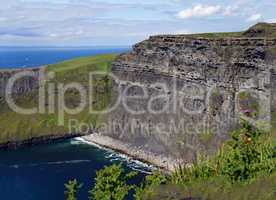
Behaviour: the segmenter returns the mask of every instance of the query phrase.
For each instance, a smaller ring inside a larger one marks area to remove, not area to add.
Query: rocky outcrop
[[[245,36],[248,37],[276,37],[276,23],[259,23],[253,26],[242,34]]]
[[[113,64],[112,71],[118,79],[113,81],[113,102],[117,101],[119,92],[124,99],[107,118],[112,125],[112,131],[103,132],[102,134],[129,144],[136,148],[141,148],[153,154],[170,156],[185,162],[190,162],[196,158],[198,154],[213,154],[225,140],[229,139],[229,132],[238,126],[239,119],[243,117],[256,125],[268,128],[271,120],[271,112],[276,109],[275,103],[276,95],[275,88],[276,84],[275,61],[276,38],[252,38],[248,37],[234,38],[203,38],[190,35],[160,35],[150,37],[149,39],[135,45],[130,53],[121,55]]]
[[[189,163],[196,159],[198,154],[214,154],[223,142],[229,138],[229,132],[238,126],[241,117],[258,126],[269,129],[272,113],[276,111],[276,37],[274,37],[274,24],[267,29],[261,30],[259,26],[252,28],[236,37],[203,37],[196,35],[158,35],[136,44],[131,52],[119,56],[112,66],[112,72],[114,76],[112,88],[112,94],[104,99],[96,99],[104,102],[111,99],[111,104],[115,106],[111,113],[96,117],[98,121],[105,123],[101,125],[97,124],[96,132],[101,134],[85,138],[91,141],[123,152],[142,160],[147,160],[165,168],[171,169],[179,162]],[[17,80],[12,90],[13,95],[24,94],[38,88],[41,79],[37,68],[17,71],[0,71],[0,98],[4,96],[8,79],[17,72],[32,72],[32,76]],[[36,143],[36,138],[25,142]],[[10,146],[16,146],[23,143],[19,142]],[[40,139],[44,142],[48,137]],[[63,134],[56,138],[63,138]],[[53,136],[49,136],[50,141]]]
[[[39,68],[31,68],[12,70],[14,69],[8,70],[0,70],[0,97],[1,99],[5,98],[6,91],[8,87],[7,86],[12,77],[15,79],[14,83],[10,91],[12,94],[17,95],[24,94],[32,91],[39,88],[39,81],[43,75],[43,74],[45,67],[41,67]],[[20,79],[20,75],[22,75],[21,77]]]

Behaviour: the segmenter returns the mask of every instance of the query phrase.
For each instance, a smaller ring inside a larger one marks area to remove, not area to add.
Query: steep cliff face
[[[238,38],[231,37],[227,38],[202,38],[193,36],[161,35],[149,37],[151,38],[135,45],[130,53],[121,55],[113,64],[112,71],[118,79],[113,84],[114,94],[120,92],[124,100],[108,117],[113,124],[113,130],[106,134],[114,138],[129,143],[138,148],[142,148],[152,153],[172,156],[177,159],[182,159],[189,161],[195,159],[197,153],[213,153],[229,136],[229,132],[237,126],[239,119],[243,117],[255,124],[265,126],[269,125],[271,118],[271,111],[275,110],[276,87],[275,58],[276,38],[250,38],[245,36]],[[115,101],[117,95],[113,95]]]
[[[44,67],[40,67],[42,68],[34,68],[14,70],[0,70],[0,98],[4,98],[8,84],[12,84],[11,92],[11,93],[19,95],[22,94],[30,92],[36,89],[38,89],[40,76],[42,77],[44,72]],[[12,83],[11,77],[14,77],[14,83],[13,85]],[[19,76],[18,77],[17,79],[15,75]],[[22,75],[21,77],[20,79],[20,74]]]
[[[176,160],[180,159],[189,162],[195,159],[198,153],[212,154],[219,148],[222,143],[229,138],[229,132],[237,127],[240,117],[244,118],[257,126],[269,127],[272,115],[276,110],[276,41],[274,25],[265,26],[266,30],[262,30],[263,24],[254,27],[243,33],[204,34],[194,35],[158,35],[136,44],[131,52],[119,56],[112,65],[112,72],[115,77],[113,81],[112,94],[110,94],[109,81],[104,78],[96,87],[102,88],[94,102],[94,107],[102,108],[111,101],[112,105],[116,105],[111,113],[102,116],[89,113],[90,108],[86,108],[83,112],[73,116],[69,115],[65,118],[71,118],[87,123],[93,122],[91,130],[97,127],[103,135],[111,137],[110,143],[99,139],[99,144],[109,146],[113,145],[115,149],[125,151],[145,160],[152,161],[152,157],[159,155]],[[67,126],[61,127],[56,125],[57,113],[48,114],[22,115],[10,111],[5,105],[1,105],[0,126],[0,143],[23,141],[50,135],[61,136],[68,131]],[[93,58],[85,58],[58,64],[46,69],[57,73],[54,83],[69,83],[74,82],[85,83],[85,88],[90,87],[89,73],[95,71],[109,71],[109,66],[114,59],[115,55],[107,55]],[[31,72],[32,76],[19,79],[10,92],[16,95],[26,94],[35,90],[39,87],[40,79],[38,69],[28,69],[30,70],[0,71],[0,98],[4,98],[5,90],[9,79],[12,75],[23,72]],[[67,102],[73,105],[78,103],[78,95],[72,90],[66,97]],[[32,96],[25,95],[25,99],[19,102],[31,106],[38,105]],[[122,148],[118,147],[112,139],[119,140]],[[108,127],[102,127],[100,122],[108,122]],[[160,159],[157,164],[164,166],[170,162],[160,164]],[[138,156],[139,152],[143,152],[143,156]],[[135,151],[124,150],[131,148]],[[12,118],[13,123],[9,123]],[[152,156],[147,157],[147,153]]]

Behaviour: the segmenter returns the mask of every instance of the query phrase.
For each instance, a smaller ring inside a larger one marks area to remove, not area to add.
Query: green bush
[[[95,187],[90,192],[90,199],[99,200],[124,200],[128,196],[130,191],[134,189],[135,193],[133,197],[137,200],[182,199],[224,199],[222,200],[231,199],[274,200],[276,193],[276,184],[275,180],[276,170],[276,153],[268,133],[263,132],[244,121],[241,125],[241,128],[231,134],[231,140],[225,143],[219,152],[214,157],[208,158],[200,157],[197,162],[192,165],[180,165],[171,175],[166,175],[159,171],[146,177],[143,183],[138,187],[133,185],[129,185],[128,182],[137,173],[125,173],[121,165],[113,165],[97,172],[96,183]]]
[[[173,184],[162,185],[155,189],[152,196],[144,198],[143,200],[164,200],[168,199],[173,200],[185,200],[183,199],[192,200],[276,200],[276,172],[273,175],[260,177],[251,183],[247,184],[239,183],[232,184],[228,182],[225,178],[221,177],[217,177],[206,180],[196,180],[188,184],[181,186]]]
[[[274,150],[271,143],[268,139],[264,137],[264,133],[254,128],[250,125],[248,123],[244,123],[241,129],[232,133],[232,140],[227,143],[223,151],[219,153],[217,160],[219,170],[219,174],[226,176],[233,182],[238,181],[243,181],[250,180],[255,178],[261,174],[271,174],[273,170],[275,170],[276,165],[274,156],[273,155]]]
[[[74,180],[70,180],[66,185],[65,183],[66,192],[65,190],[66,200],[77,200],[77,195],[78,191],[82,186],[82,184],[79,184],[75,178]]]
[[[162,184],[164,184],[167,182],[167,178],[162,172],[158,171],[153,174],[146,177],[144,183],[142,183],[140,187],[136,187],[135,191],[135,195],[134,196],[136,200],[141,200],[145,199],[146,196],[151,196],[153,193],[154,189]]]
[[[208,159],[199,159],[198,162],[190,166],[179,166],[177,170],[172,174],[171,179],[172,182],[178,184],[185,184],[196,179],[207,179],[212,177],[221,176],[225,177],[232,183],[237,182],[250,181],[260,175],[271,174],[275,170],[276,166],[275,152],[271,143],[270,138],[266,134],[255,128],[246,122],[243,121],[241,129],[233,132],[232,135],[232,139],[225,144],[217,154],[216,156]]]
[[[130,190],[134,189],[134,186],[127,183],[130,179],[137,175],[138,174],[134,172],[126,173],[125,172],[121,165],[117,165],[113,165],[105,168],[97,172],[96,180],[96,184],[94,188],[90,191],[90,195],[89,199],[92,200],[124,200],[128,195],[130,191]]]

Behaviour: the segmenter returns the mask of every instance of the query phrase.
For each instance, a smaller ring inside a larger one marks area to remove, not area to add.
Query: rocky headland
[[[154,36],[133,46],[133,51],[118,56],[114,61],[115,55],[100,56],[96,58],[84,58],[51,66],[46,66],[44,71],[52,71],[57,73],[54,83],[83,82],[88,88],[88,73],[97,69],[111,70],[115,78],[109,88],[108,82],[104,79],[100,80],[96,90],[98,94],[93,104],[100,107],[107,103],[114,105],[119,96],[124,97],[125,101],[121,102],[109,113],[101,116],[89,114],[88,108],[77,116],[66,116],[66,120],[73,117],[82,122],[88,123],[93,122],[94,129],[88,133],[97,132],[84,138],[100,145],[125,153],[138,159],[152,163],[166,169],[172,170],[176,165],[184,163],[188,164],[198,159],[198,155],[213,155],[229,137],[229,133],[238,127],[240,118],[245,119],[258,126],[269,129],[271,124],[273,114],[276,109],[276,43],[275,24],[260,23],[243,32],[184,35],[160,35]],[[14,146],[82,135],[82,133],[64,134],[70,131],[65,127],[56,126],[56,113],[22,116],[10,111],[3,102],[3,97],[8,79],[19,70],[0,71],[0,80],[1,114],[0,119],[1,143],[0,147]],[[38,69],[29,69],[34,76],[19,80],[15,85],[11,93],[18,97],[19,102],[31,106],[36,105],[33,94],[37,92],[40,79]],[[70,91],[65,99],[69,105],[74,106],[79,103],[76,91]],[[106,129],[102,127],[107,124],[112,128]],[[44,102],[47,107],[50,102]]]
[[[119,92],[129,98],[106,116],[107,123],[113,123],[112,129],[101,133],[101,135],[84,137],[89,141],[124,152],[140,159],[146,160],[164,168],[173,169],[179,162],[188,164],[198,159],[198,155],[213,155],[218,149],[229,137],[229,133],[238,127],[240,118],[248,120],[255,125],[266,129],[270,129],[271,119],[276,107],[276,70],[275,66],[276,56],[276,43],[275,30],[276,24],[270,24],[260,23],[244,32],[224,34],[172,35],[160,35],[154,36],[133,46],[133,50],[129,53],[120,55],[112,65],[112,72],[118,79],[113,81],[113,102],[115,102]],[[149,101],[152,111],[148,109]],[[168,87],[162,89],[162,84]],[[144,97],[137,99],[137,95]]]

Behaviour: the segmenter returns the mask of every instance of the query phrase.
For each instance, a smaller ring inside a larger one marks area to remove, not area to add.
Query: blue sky
[[[23,46],[71,46],[130,45],[145,39],[150,35],[161,34],[174,34],[203,32],[236,31],[245,29],[251,25],[261,21],[270,22],[276,22],[276,1],[274,0],[208,0],[97,0],[0,0],[0,45]]]

